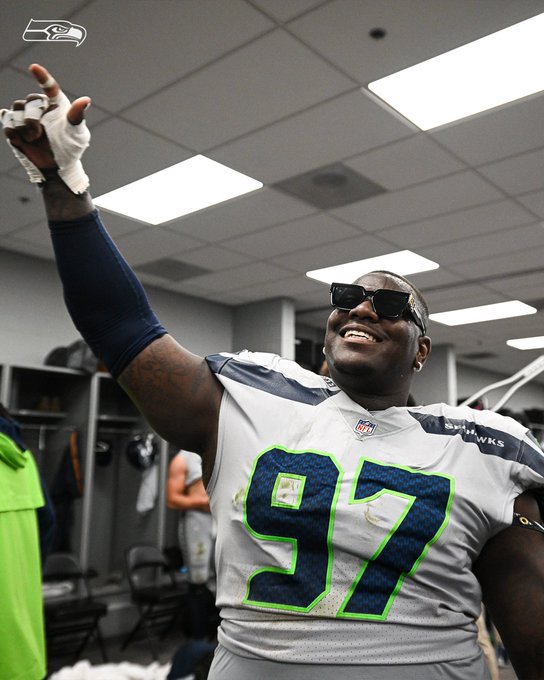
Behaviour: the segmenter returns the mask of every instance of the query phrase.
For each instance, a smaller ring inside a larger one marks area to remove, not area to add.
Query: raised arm
[[[519,680],[544,680],[544,533],[522,525],[509,527],[490,540],[483,550],[475,566],[475,572],[481,584],[485,603],[505,645]],[[516,500],[515,511],[529,520],[542,525],[542,519],[536,499],[528,491]]]
[[[168,335],[152,311],[142,286],[114,244],[101,223],[87,189],[88,179],[79,160],[88,143],[89,136],[84,120],[84,111],[91,101],[87,96],[70,103],[50,74],[42,66],[34,65],[29,68],[43,90],[43,95],[31,94],[26,99],[14,102],[11,109],[2,111],[2,120],[8,140],[32,181],[40,184],[50,225],[57,264],[67,307],[78,330],[133,400],[152,426],[161,436],[178,446],[201,453],[206,478],[213,464],[222,387],[208,368],[204,359],[189,352]]]

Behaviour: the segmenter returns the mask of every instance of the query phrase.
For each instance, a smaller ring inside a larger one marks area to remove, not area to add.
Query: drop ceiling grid
[[[94,103],[88,113],[94,139],[85,161],[96,194],[147,172],[201,152],[266,183],[264,189],[156,228],[103,211],[106,222],[134,265],[166,257],[213,270],[210,274],[175,284],[148,277],[147,284],[232,305],[290,294],[298,309],[325,304],[325,310],[300,317],[321,327],[326,316],[326,287],[304,276],[306,269],[403,248],[434,255],[444,263],[441,269],[413,276],[435,304],[450,304],[456,297],[484,302],[508,297],[542,298],[544,191],[542,167],[544,95],[538,95],[427,133],[419,132],[363,89],[370,80],[543,11],[541,0],[458,0],[410,0],[410,4],[352,0],[185,0],[181,3],[132,2],[60,0],[54,6],[68,19],[85,26],[89,36],[81,47],[22,43],[19,27],[44,8],[39,0],[23,0],[6,6],[0,31],[0,82],[11,99],[34,89],[25,67],[40,60],[58,76],[70,96],[90,93]],[[52,254],[38,197],[4,144],[0,150],[0,247],[51,260]],[[389,190],[387,194],[327,213],[272,189],[271,184],[331,163],[343,163]],[[460,354],[488,344],[500,355],[483,363],[487,368],[521,367],[527,363],[527,353],[504,348],[505,333],[515,329],[520,336],[543,326],[540,314],[487,327],[478,324],[456,329],[432,328],[438,342],[452,342]],[[368,30],[381,24],[389,31],[383,42],[369,39]],[[18,202],[18,195],[30,197],[30,203]]]

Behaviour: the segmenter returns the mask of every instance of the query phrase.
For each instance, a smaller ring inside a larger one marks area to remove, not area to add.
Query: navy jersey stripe
[[[478,424],[472,421],[456,419],[409,411],[410,415],[417,420],[426,433],[442,435],[460,435],[464,441],[475,443],[483,454],[496,456],[526,465],[544,477],[544,455],[529,444],[515,436],[504,431]]]
[[[229,378],[235,381],[274,395],[297,402],[312,405],[317,405],[337,393],[337,389],[314,388],[305,386],[279,372],[258,364],[239,361],[231,357],[218,354],[207,356],[206,360],[212,372]]]

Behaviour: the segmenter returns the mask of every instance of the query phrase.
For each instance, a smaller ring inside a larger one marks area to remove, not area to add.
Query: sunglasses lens
[[[374,293],[373,300],[376,312],[384,317],[397,318],[401,316],[409,300],[409,293],[380,289]]]
[[[332,305],[341,309],[352,309],[362,302],[364,295],[363,289],[361,287],[352,285],[344,285],[338,284],[331,287],[331,299]]]
[[[340,309],[347,310],[351,310],[360,304],[364,299],[371,298],[373,307],[378,315],[389,318],[399,318],[405,310],[411,294],[405,292],[383,289],[368,292],[361,286],[353,284],[332,284],[331,289],[331,301],[332,305]]]

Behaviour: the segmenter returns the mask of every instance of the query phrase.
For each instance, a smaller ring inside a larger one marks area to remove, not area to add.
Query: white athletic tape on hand
[[[12,119],[14,127],[19,127],[24,125],[24,110],[22,109],[18,109],[16,110],[12,110]]]
[[[14,128],[12,111],[7,109],[2,109],[0,112],[0,121],[4,129],[12,129]]]
[[[44,114],[40,120],[46,130],[52,152],[59,168],[58,174],[72,191],[77,194],[84,192],[89,185],[89,180],[84,170],[80,160],[90,141],[90,133],[84,120],[77,125],[71,124],[67,118],[67,113],[71,106],[70,100],[60,89],[58,94],[48,100],[57,106]]]
[[[45,128],[51,149],[58,167],[58,174],[73,193],[79,194],[84,192],[89,186],[89,180],[84,170],[80,159],[89,144],[90,133],[84,120],[79,125],[72,125],[66,117],[72,103],[60,89],[58,94],[52,98],[37,98],[27,103],[24,111],[1,110],[1,122],[4,128],[12,129],[16,126],[24,125],[24,117],[39,120]],[[11,144],[8,139],[8,143],[14,154],[26,171],[31,182],[38,184],[46,180],[39,169],[24,154]],[[51,110],[39,115],[50,103],[57,106]],[[41,87],[51,87],[47,83]]]
[[[32,183],[38,183],[43,182],[45,178],[37,167],[21,152],[17,148],[13,146],[9,140],[6,140],[14,155],[24,168],[28,174],[29,178]],[[3,109],[0,112],[0,121],[5,129],[14,129],[15,125],[14,120],[13,110]]]
[[[24,110],[24,119],[36,120],[40,120],[44,112],[48,106],[49,100],[45,95],[41,95],[41,96],[26,102]]]
[[[45,82],[40,84],[40,87],[43,89],[50,88],[54,86],[56,84],[56,80],[50,74]]]
[[[7,140],[8,145],[10,146],[12,150],[14,155],[19,161],[23,167],[26,171],[29,178],[32,183],[40,183],[45,181],[44,177],[40,170],[29,160],[27,156],[22,153]]]

